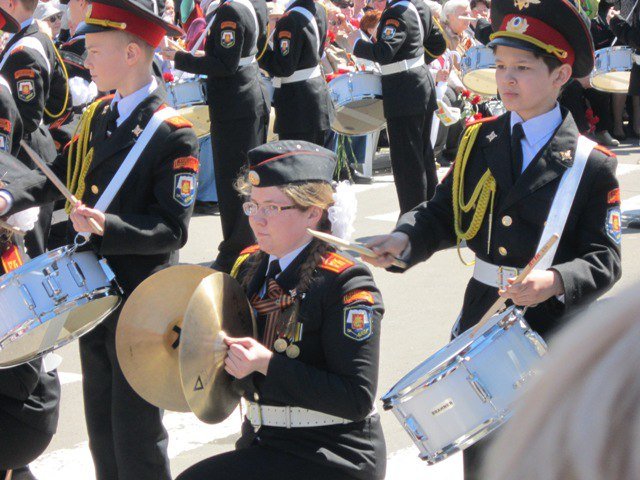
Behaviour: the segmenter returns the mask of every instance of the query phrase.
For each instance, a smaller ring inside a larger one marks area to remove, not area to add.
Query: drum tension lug
[[[467,379],[475,392],[479,397],[483,403],[486,403],[492,399],[491,395],[484,385],[483,385],[478,377],[475,373],[472,373]]]

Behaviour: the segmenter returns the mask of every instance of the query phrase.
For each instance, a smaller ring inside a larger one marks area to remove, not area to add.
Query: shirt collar
[[[531,146],[535,145],[547,137],[555,131],[562,122],[562,116],[559,104],[556,102],[555,107],[548,112],[525,121],[522,118],[518,113],[512,110],[510,117],[510,122],[511,132],[516,123],[522,123],[523,130],[525,135],[525,139]]]
[[[158,86],[156,79],[152,75],[151,82],[126,97],[122,97],[117,91],[111,103],[111,107],[117,102],[118,112],[117,126],[121,125],[131,114],[139,104],[153,92]]]
[[[30,18],[21,23],[21,26],[20,31],[24,30],[32,24],[34,20],[33,17]],[[14,33],[15,34],[10,34],[8,38],[10,39],[16,34]]]
[[[273,255],[269,255],[269,265],[272,260],[278,259],[281,270],[281,272],[284,272],[288,266],[292,263],[303,250],[309,245],[310,241],[300,247],[286,254],[279,259]]]

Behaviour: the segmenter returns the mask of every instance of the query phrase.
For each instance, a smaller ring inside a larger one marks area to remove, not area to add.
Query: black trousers
[[[211,121],[211,140],[214,162],[214,169],[222,229],[223,239],[218,248],[219,252],[214,264],[216,269],[229,273],[240,251],[256,242],[247,219],[242,210],[243,200],[235,189],[234,184],[241,170],[247,166],[247,152],[252,149],[266,142],[268,117],[253,117],[234,120],[216,121]],[[210,107],[210,118],[215,118]]]
[[[336,469],[317,464],[290,454],[266,447],[254,445],[250,447],[221,454],[204,460],[191,467],[178,476],[177,480],[281,480],[289,478],[295,478],[303,480],[348,480],[354,478]]]
[[[35,429],[28,425],[21,422],[12,416],[4,412],[0,408],[0,443],[2,446],[0,449],[0,471],[16,469],[27,465],[38,457],[48,446],[54,434],[48,434]]]
[[[329,131],[327,130],[317,130],[310,132],[283,133],[279,133],[278,136],[279,140],[298,140],[307,141],[323,147],[326,145],[328,137]]]
[[[387,130],[389,138],[391,161],[401,214],[405,213],[424,201],[431,199],[435,191],[438,181],[433,150],[430,141],[430,134],[433,112],[425,110],[424,114],[387,118]]]
[[[595,126],[595,130],[598,132],[603,131],[613,131],[613,118],[611,102],[611,93],[600,91],[594,88],[585,89],[585,96],[589,102],[593,110],[595,116],[599,116],[600,120]]]
[[[162,411],[144,400],[133,390],[125,378],[117,360],[115,345],[115,320],[120,312],[119,308],[104,322],[89,333],[80,338],[80,355],[83,377],[83,389],[85,416],[88,430],[89,444],[95,467],[97,480],[171,480],[171,475],[167,453],[168,435],[162,423]]]

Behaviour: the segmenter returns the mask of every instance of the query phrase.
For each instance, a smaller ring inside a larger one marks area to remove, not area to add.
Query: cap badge
[[[258,173],[254,171],[250,171],[248,174],[248,179],[251,184],[251,185],[255,186],[259,185],[260,181],[260,177]]]
[[[523,34],[526,32],[529,27],[527,20],[521,17],[514,17],[507,23],[506,27],[506,31],[518,33]]]

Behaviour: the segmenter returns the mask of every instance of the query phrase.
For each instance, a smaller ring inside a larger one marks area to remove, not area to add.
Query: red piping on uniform
[[[294,155],[304,154],[325,156],[327,158],[332,158],[328,155],[320,153],[322,152],[304,151],[293,151],[295,152],[290,152],[273,157],[263,161],[251,168],[253,169],[262,165],[269,162],[279,159]]]

